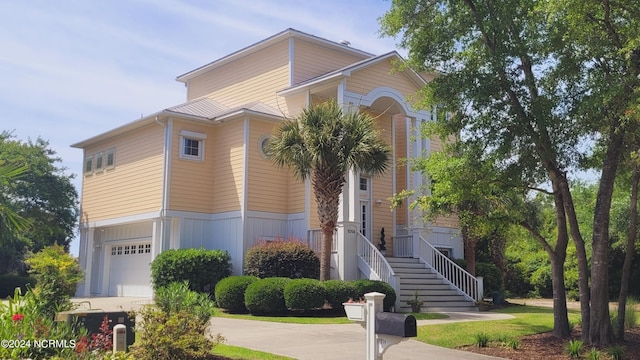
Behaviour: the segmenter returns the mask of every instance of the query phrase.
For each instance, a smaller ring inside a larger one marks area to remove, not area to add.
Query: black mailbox
[[[402,314],[396,313],[380,312],[376,314],[375,333],[380,334],[402,337],[417,337],[417,327],[416,318],[412,315]]]
[[[107,312],[99,310],[75,310],[73,311],[62,312],[57,314],[57,321],[62,321],[82,326],[86,328],[89,335],[97,333],[100,333],[100,327],[106,315],[108,322],[108,328],[113,331],[113,327],[118,324],[124,324],[127,328],[127,346],[131,346],[135,339],[135,334],[134,329],[135,323],[135,319],[131,318],[127,312]]]

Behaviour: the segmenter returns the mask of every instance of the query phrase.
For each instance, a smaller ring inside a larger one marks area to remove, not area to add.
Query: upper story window
[[[179,157],[183,159],[197,160],[202,161],[204,160],[204,141],[207,137],[207,135],[202,133],[193,132],[184,130],[180,130],[180,153]]]
[[[110,148],[110,149],[93,154],[85,156],[84,167],[84,174],[89,175],[107,170],[113,169],[115,166],[115,148]]]

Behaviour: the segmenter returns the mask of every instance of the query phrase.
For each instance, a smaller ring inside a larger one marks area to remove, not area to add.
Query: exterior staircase
[[[437,273],[415,258],[387,257],[385,258],[395,273],[400,279],[399,290],[400,307],[399,312],[410,312],[411,308],[406,301],[413,299],[416,292],[418,293],[418,298],[423,301],[422,312],[455,312],[478,311],[475,303],[464,296],[456,289],[448,283]]]

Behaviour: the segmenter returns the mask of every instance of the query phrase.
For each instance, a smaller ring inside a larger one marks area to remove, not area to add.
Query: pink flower
[[[12,316],[12,321],[17,321],[15,322],[22,320],[24,317],[24,315],[19,313],[17,313]]]

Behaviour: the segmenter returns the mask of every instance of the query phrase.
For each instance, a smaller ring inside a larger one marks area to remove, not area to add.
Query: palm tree
[[[305,108],[296,119],[285,119],[269,143],[268,153],[273,163],[280,167],[290,167],[297,178],[305,180],[310,176],[318,209],[318,213],[322,234],[320,270],[320,280],[330,280],[330,266],[331,246],[338,219],[339,199],[348,171],[364,172],[372,175],[381,174],[386,170],[391,151],[388,145],[381,140],[374,125],[374,119],[369,115],[358,112],[344,112],[335,100]]]
[[[0,243],[4,243],[12,240],[14,235],[28,225],[28,221],[20,216],[19,214],[12,209],[10,200],[6,195],[5,189],[10,186],[13,182],[25,173],[27,169],[25,166],[16,166],[8,164],[4,160],[0,160]]]

